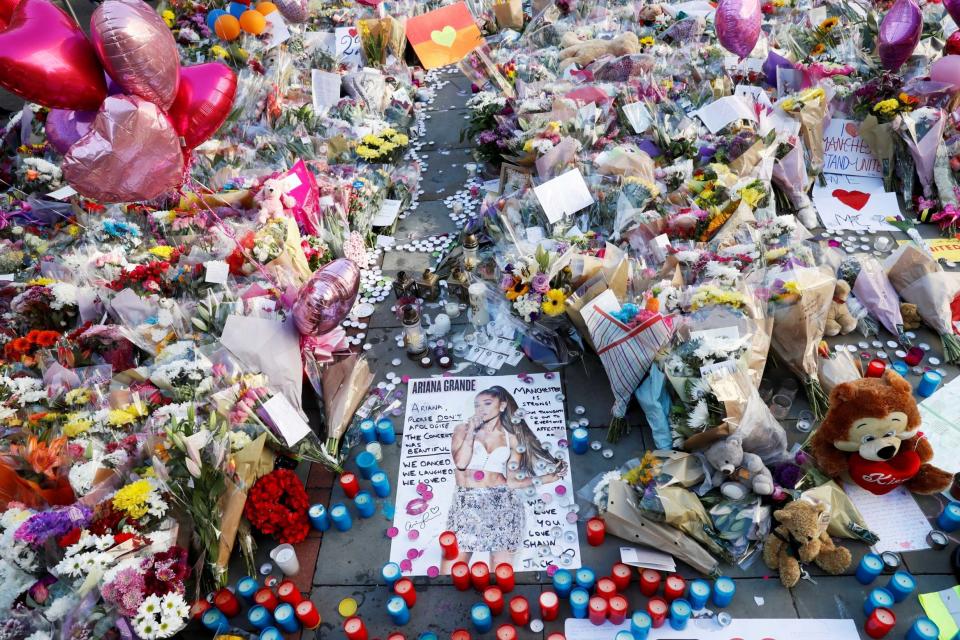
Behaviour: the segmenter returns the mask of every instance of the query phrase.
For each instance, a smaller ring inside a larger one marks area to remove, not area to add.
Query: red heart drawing
[[[854,190],[850,191],[842,189],[834,189],[831,194],[845,205],[858,211],[862,209],[866,205],[870,198],[870,194]]]
[[[356,28],[350,28],[349,32],[348,32],[350,36],[355,38],[356,37],[358,32]]]
[[[856,137],[858,134],[858,128],[856,122],[848,121],[845,126],[845,132],[852,137]]]

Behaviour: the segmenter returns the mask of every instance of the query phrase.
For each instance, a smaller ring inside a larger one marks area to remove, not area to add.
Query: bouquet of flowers
[[[778,102],[777,106],[789,115],[800,122],[800,134],[808,154],[809,172],[812,177],[817,175],[822,171],[824,154],[823,135],[826,114],[829,101],[823,88],[817,86],[786,97]]]
[[[544,317],[551,318],[561,318],[566,310],[566,301],[569,294],[573,271],[561,260],[562,256],[555,252],[548,251],[542,246],[538,246],[533,257],[523,257],[504,266],[500,282],[500,289],[516,314],[527,323],[532,323]]]
[[[897,336],[900,343],[909,345],[910,341],[905,335],[900,307],[900,300],[885,271],[882,263],[874,256],[862,255],[844,260],[839,271],[839,276],[851,285],[851,291],[859,303],[892,334]]]

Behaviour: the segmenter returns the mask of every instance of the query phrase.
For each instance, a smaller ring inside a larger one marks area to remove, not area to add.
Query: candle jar
[[[325,506],[321,504],[316,504],[311,506],[308,512],[308,518],[313,528],[322,532],[329,530],[331,524],[329,516]]]
[[[364,623],[359,617],[351,617],[344,621],[343,627],[347,640],[368,640],[368,633]]]
[[[937,525],[939,529],[947,533],[953,532],[960,528],[960,502],[949,502],[944,508],[937,518]]]
[[[496,583],[505,594],[513,591],[515,584],[515,578],[513,566],[508,563],[500,563],[495,568]]]
[[[295,606],[295,613],[298,619],[306,629],[315,629],[321,624],[321,619],[314,603],[309,600],[305,600]]]
[[[388,601],[386,606],[388,614],[393,624],[399,626],[403,626],[409,623],[410,619],[410,612],[408,606],[401,596],[393,596]]]
[[[414,584],[409,578],[403,578],[394,583],[394,593],[402,598],[409,608],[415,607],[417,596]]]
[[[487,302],[487,286],[482,282],[475,282],[469,286],[470,319],[474,327],[482,327],[486,325],[490,322],[490,317]]]
[[[283,603],[278,606],[274,612],[274,618],[277,625],[281,630],[287,633],[295,633],[301,630],[299,621],[296,617],[293,606],[287,603]]]
[[[919,365],[925,355],[924,350],[918,346],[913,346],[908,350],[904,360],[908,366],[913,367]]]
[[[916,589],[916,582],[913,576],[909,573],[905,571],[896,571],[891,577],[885,589],[890,592],[894,599],[898,603],[903,601]]]
[[[482,591],[490,585],[489,572],[489,567],[485,562],[480,561],[473,563],[470,568],[471,582],[474,588],[478,591]]]
[[[303,596],[299,590],[293,582],[289,580],[283,580],[277,588],[277,594],[281,602],[285,602],[295,606],[304,600]]]
[[[275,627],[271,626],[266,628],[260,632],[258,640],[284,640],[282,632]]]
[[[418,297],[430,302],[435,302],[439,299],[440,293],[439,276],[429,268],[424,270],[421,276],[416,282],[416,290]]]
[[[268,611],[273,612],[280,603],[278,598],[269,587],[263,587],[254,594],[254,603],[261,606],[265,607]]]
[[[348,472],[341,475],[338,481],[340,486],[347,498],[354,498],[360,490],[359,482],[355,474]]]
[[[478,633],[483,634],[489,632],[492,628],[493,621],[490,609],[486,604],[479,603],[474,605],[471,609],[471,619],[475,629]]]
[[[261,631],[270,626],[273,621],[272,615],[265,607],[258,605],[252,607],[248,610],[247,617],[249,624],[259,631]]]
[[[394,429],[394,424],[392,420],[388,418],[380,418],[376,424],[376,431],[377,439],[381,444],[388,445],[394,444],[396,441],[396,435]]]
[[[652,620],[648,613],[637,611],[631,615],[630,630],[635,640],[647,640],[652,626]]]
[[[895,602],[892,595],[887,589],[881,588],[874,588],[868,595],[864,603],[864,615],[869,616],[876,608],[886,608],[890,609],[894,606]]]
[[[451,578],[455,587],[460,591],[465,591],[469,589],[471,585],[471,573],[469,567],[466,562],[461,561],[454,564],[451,568]]]
[[[296,552],[293,546],[289,544],[280,544],[273,549],[269,554],[271,558],[284,575],[289,576],[296,575],[299,571],[299,564]]]
[[[376,503],[369,491],[364,490],[359,492],[354,499],[354,503],[359,515],[362,519],[372,518],[376,511]]]
[[[381,571],[381,575],[385,583],[388,587],[392,588],[397,581],[401,578],[402,571],[399,565],[393,562],[388,562],[383,567]]]
[[[886,364],[883,360],[877,359],[872,359],[868,364],[865,377],[880,378],[882,377],[886,368]]]
[[[191,604],[190,611],[190,618],[194,620],[201,620],[204,613],[214,607],[207,599],[198,599]]]
[[[201,618],[201,621],[204,627],[215,634],[225,633],[229,628],[229,622],[223,613],[218,608],[211,608],[204,612]]]
[[[528,600],[523,596],[518,595],[512,598],[509,602],[509,614],[515,625],[526,626],[530,623],[530,609]]]
[[[479,241],[475,233],[464,234],[462,241],[463,258],[465,268],[469,271],[473,270],[476,266],[478,262],[478,255]]]
[[[462,302],[469,302],[470,298],[469,292],[470,282],[469,274],[459,264],[452,268],[451,274],[447,279],[447,289],[449,294]],[[458,303],[448,303],[445,308],[446,312],[451,317],[455,317],[460,314]],[[451,315],[449,306],[452,304],[456,309],[455,313]]]
[[[391,490],[390,482],[385,472],[379,471],[371,475],[371,483],[377,497],[382,498],[389,497]]]
[[[713,601],[714,605],[721,608],[729,606],[736,592],[736,586],[734,580],[728,577],[723,576],[716,579],[713,591]]]
[[[936,391],[940,384],[942,379],[941,375],[935,371],[926,371],[923,374],[917,386],[916,391],[917,395],[921,397],[926,398],[932,395]]]
[[[668,604],[662,598],[654,597],[649,600],[647,607],[647,613],[651,619],[653,628],[658,628],[662,627],[666,620],[668,614],[669,608]]]
[[[620,625],[625,621],[628,609],[629,609],[629,604],[625,597],[621,595],[616,595],[608,600],[609,607],[608,616],[609,621],[615,625]]]
[[[570,448],[574,453],[579,455],[584,454],[589,450],[589,434],[588,430],[582,427],[578,427],[571,432]]]
[[[236,588],[236,592],[247,604],[252,603],[253,597],[259,586],[258,581],[254,578],[249,576],[245,576],[238,581]]]
[[[595,517],[588,520],[586,524],[586,531],[588,543],[592,546],[598,546],[602,544],[605,538],[606,527],[604,521],[600,518]]]
[[[588,606],[590,598],[588,591],[580,587],[575,587],[570,593],[569,603],[574,618],[583,619],[587,618],[588,612]]]
[[[673,574],[668,576],[665,582],[665,598],[668,603],[679,598],[682,598],[686,590],[686,584],[683,578],[677,574]]]
[[[490,609],[493,616],[498,616],[502,613],[504,606],[504,601],[502,592],[498,587],[492,586],[484,590],[482,594],[483,601]]]
[[[863,585],[869,585],[883,572],[883,562],[879,555],[869,553],[864,555],[859,564],[855,575],[856,579]]]
[[[513,625],[507,624],[503,624],[498,627],[496,631],[495,638],[497,640],[518,640],[517,630]]]
[[[622,563],[617,563],[613,565],[611,572],[611,578],[615,584],[618,591],[623,593],[628,588],[631,581],[632,571],[630,566]]]
[[[421,318],[420,313],[416,306],[412,304],[407,304],[402,307],[401,312],[401,321],[403,326],[404,336],[404,343],[408,357],[415,359],[421,358],[427,351],[425,336],[421,323]]]
[[[673,601],[670,606],[670,624],[673,629],[679,631],[685,629],[691,616],[691,606],[687,601],[681,598]]]
[[[601,597],[597,596],[590,599],[588,603],[588,615],[591,623],[598,626],[603,624],[607,620],[609,609],[609,604],[607,600]]]
[[[413,278],[404,271],[399,271],[394,279],[393,286],[395,297],[398,299],[415,295],[415,284]]]
[[[868,637],[876,640],[884,637],[892,630],[896,623],[896,618],[894,614],[891,610],[884,608],[876,608],[868,617],[865,623],[864,630]]]
[[[543,591],[539,597],[539,603],[541,611],[541,618],[547,622],[555,620],[558,616],[559,610],[559,597],[555,592],[549,591]]]
[[[554,574],[552,578],[552,582],[554,590],[559,597],[565,598],[569,597],[573,586],[573,576],[567,569],[559,569]]]
[[[341,503],[337,503],[332,506],[330,510],[330,516],[336,529],[342,532],[350,530],[352,526],[352,519],[345,505]]]
[[[697,610],[703,609],[706,605],[710,596],[711,588],[709,583],[700,579],[696,579],[691,582],[689,586],[688,600],[692,609]]]
[[[366,480],[370,480],[375,472],[381,471],[377,463],[376,457],[369,451],[363,451],[356,456],[355,462],[359,471],[361,476]]]
[[[596,584],[596,594],[606,600],[608,600],[617,594],[616,584],[609,578],[600,578]]]
[[[360,422],[359,427],[361,438],[364,443],[374,442],[377,439],[375,422],[371,419],[366,419]]]
[[[906,640],[935,640],[939,637],[940,633],[939,627],[931,620],[924,616],[920,616],[913,624],[907,634]]]
[[[575,581],[577,585],[591,593],[593,592],[595,585],[596,579],[594,571],[590,568],[582,567],[575,572]]]
[[[235,616],[240,612],[240,604],[238,599],[233,592],[226,588],[221,588],[215,594],[213,600],[213,605],[228,618]]]

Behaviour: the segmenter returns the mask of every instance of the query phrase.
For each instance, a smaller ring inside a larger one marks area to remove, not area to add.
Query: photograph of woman
[[[460,554],[455,559],[442,561],[441,573],[448,574],[453,563],[460,561],[470,563],[475,553],[490,553],[489,564],[491,568],[503,563],[513,564],[525,533],[525,500],[520,492],[527,487],[545,485],[561,480],[568,472],[567,463],[549,453],[518,412],[518,404],[509,392],[501,386],[491,386],[474,397],[474,415],[454,428],[451,446],[455,469],[456,491],[448,514],[446,528],[456,534]]]

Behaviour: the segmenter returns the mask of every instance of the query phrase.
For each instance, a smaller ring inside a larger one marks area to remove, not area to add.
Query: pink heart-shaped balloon
[[[5,29],[9,23],[11,17],[14,9],[18,5],[20,0],[0,0],[0,30]]]
[[[957,25],[960,26],[960,0],[943,0],[943,6]]]
[[[154,199],[178,186],[183,178],[184,158],[180,148],[178,135],[168,117],[156,104],[135,96],[116,95],[106,98],[89,132],[72,146],[64,158],[62,168],[66,180],[81,195],[103,202],[128,202]]]
[[[82,31],[68,15],[47,0],[22,0],[12,11],[7,28],[0,33],[0,85],[23,98],[47,107],[86,110],[97,109],[106,96],[106,87],[101,66],[94,50]]]
[[[922,11],[913,0],[897,0],[880,22],[878,36],[878,52],[883,68],[888,71],[895,72],[909,59],[919,42],[922,33],[923,23]]]
[[[170,108],[176,96],[179,82],[179,54],[172,33],[155,10],[141,0],[106,0],[94,12],[91,18],[91,40],[104,67],[113,79],[129,94],[137,95],[155,103],[165,110]]]
[[[292,23],[301,23],[306,21],[309,17],[309,4],[308,0],[273,0],[283,18]]]
[[[45,129],[48,142],[61,154],[66,154],[70,147],[89,131],[97,115],[97,111],[80,111],[60,109],[51,109],[45,122]]]
[[[217,131],[230,113],[236,91],[237,81],[236,75],[227,65],[216,62],[180,68],[180,83],[176,98],[168,114],[179,135],[184,138],[186,148],[191,149],[202,143]]]

